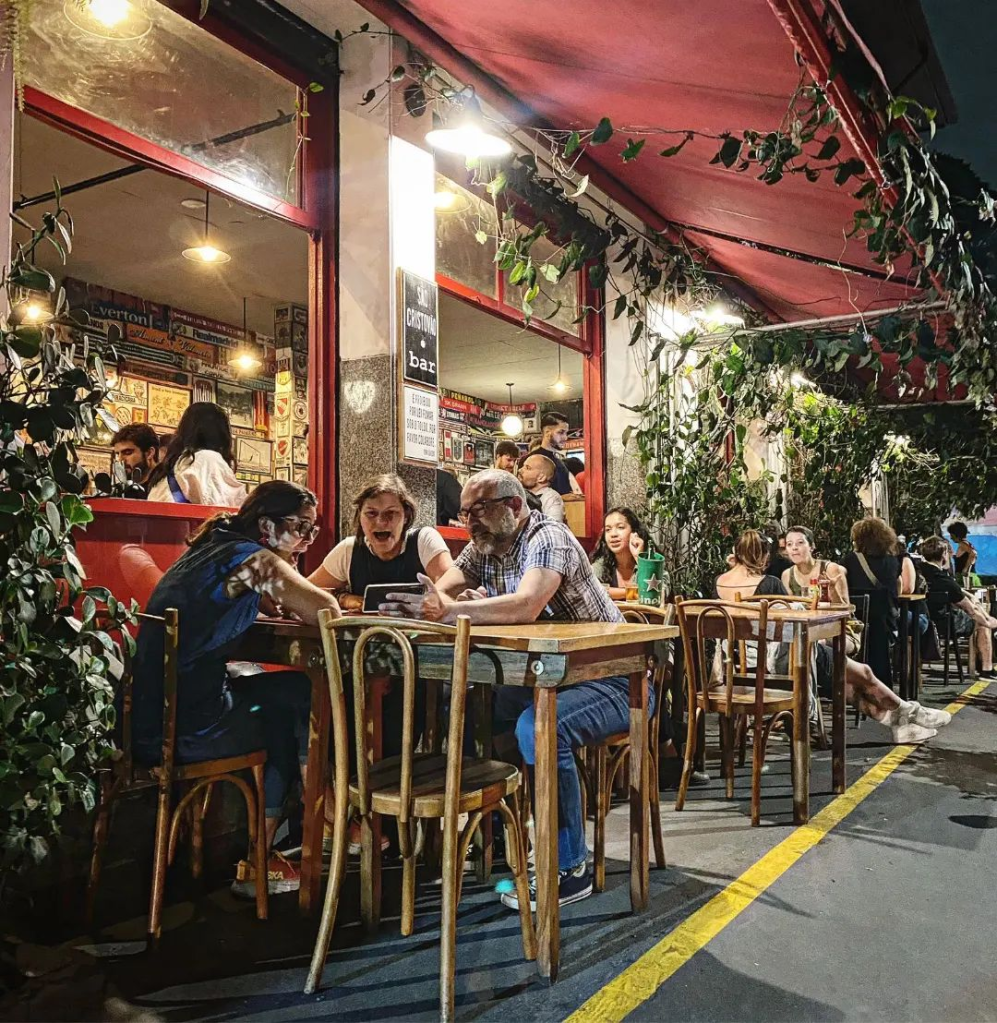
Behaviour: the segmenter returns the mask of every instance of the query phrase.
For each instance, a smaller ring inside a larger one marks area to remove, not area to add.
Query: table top
[[[832,623],[850,618],[854,609],[851,605],[841,605],[834,607],[819,607],[815,609],[790,609],[783,606],[768,607],[767,620],[787,623],[805,623],[809,625],[818,625]],[[757,619],[759,612],[758,606],[751,604],[723,604],[733,618]],[[697,615],[712,605],[704,604],[692,604],[688,602],[682,605],[684,612],[689,615]]]
[[[903,594],[898,594],[898,599],[908,601],[918,601],[926,599],[927,594],[923,593],[907,593]]]
[[[562,654],[585,650],[626,646],[635,643],[651,643],[679,636],[678,626],[669,625],[633,623],[573,622],[547,622],[516,625],[480,625],[471,627],[471,640],[474,645],[492,647],[531,653],[545,653]],[[318,638],[318,627],[288,620],[263,618],[253,626],[271,631],[276,635],[300,638]],[[417,622],[371,616],[381,623],[404,629],[407,624],[417,629]],[[432,636],[426,636],[426,643],[432,643]]]

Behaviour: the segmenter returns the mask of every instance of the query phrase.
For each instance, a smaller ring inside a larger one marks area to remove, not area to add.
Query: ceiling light
[[[424,139],[433,148],[470,158],[495,158],[509,155],[512,151],[512,145],[503,137],[486,130],[478,101],[472,94],[451,111],[446,122],[428,132]],[[438,116],[434,114],[434,125],[438,122]]]
[[[262,367],[263,363],[250,343],[247,325],[247,299],[244,295],[243,302],[243,342],[228,361],[228,366],[237,372],[245,374],[254,373]]]
[[[560,345],[558,345],[557,357],[558,361],[558,368],[557,375],[553,383],[548,388],[558,395],[564,395],[570,389],[570,385],[566,379],[562,376],[561,359],[562,354]]]
[[[523,433],[524,425],[522,418],[514,412],[510,412],[503,419],[501,423],[501,429],[504,434],[510,437],[518,437]],[[509,405],[513,406],[512,383],[506,383],[509,390]]]
[[[743,317],[729,313],[724,306],[717,304],[706,310],[697,310],[692,313],[693,318],[700,322],[704,322],[710,327],[725,326],[744,326],[744,321]]]
[[[434,208],[437,212],[446,213],[457,213],[462,212],[470,206],[470,202],[465,197],[454,191],[447,189],[440,189],[435,192],[434,197]]]
[[[183,249],[182,256],[191,261],[211,265],[218,265],[229,262],[231,257],[228,253],[209,243],[208,235],[209,227],[209,194],[206,190],[204,205],[205,216],[204,221],[204,232],[202,244]]]
[[[200,210],[204,208],[205,204],[204,200],[198,197],[192,197],[181,200],[181,206],[194,210]]]
[[[146,13],[128,0],[66,0],[63,10],[66,18],[77,28],[89,35],[105,40],[124,42],[137,40],[143,37],[151,30],[152,20]]]
[[[34,298],[26,298],[14,305],[11,311],[11,322],[15,325],[35,325],[51,321],[53,318],[53,314],[47,302]]]

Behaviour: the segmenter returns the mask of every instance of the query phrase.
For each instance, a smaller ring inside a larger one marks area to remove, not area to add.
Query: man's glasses
[[[291,526],[291,531],[295,533],[304,540],[312,540],[318,533],[320,528],[318,523],[291,516],[285,516],[281,521],[288,522]]]
[[[458,518],[461,522],[465,522],[471,519],[479,519],[484,513],[486,508],[491,505],[508,501],[511,497],[507,496],[495,497],[497,498],[479,500],[471,505],[467,508],[461,508],[458,513]]]

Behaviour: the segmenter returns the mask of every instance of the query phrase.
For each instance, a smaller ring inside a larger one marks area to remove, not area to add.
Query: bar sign
[[[402,341],[402,375],[404,381],[434,388],[438,387],[438,293],[437,284],[401,269],[402,283],[401,289]]]

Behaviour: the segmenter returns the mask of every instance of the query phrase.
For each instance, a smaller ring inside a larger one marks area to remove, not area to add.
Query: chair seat
[[[794,703],[792,692],[778,689],[763,689],[762,693],[765,711],[775,713],[784,710],[792,710]],[[756,694],[754,686],[733,685],[731,698],[732,710],[736,713],[750,713],[755,705]],[[722,711],[726,704],[726,690],[722,686],[708,690],[705,694],[700,694],[701,706],[711,712]]]
[[[259,750],[247,754],[226,758],[202,761],[194,763],[173,766],[173,779],[178,781],[197,779],[217,775],[223,775],[265,764],[266,760],[266,750]],[[150,774],[158,779],[161,770],[158,766],[150,769]]]
[[[458,812],[470,812],[496,803],[502,798],[516,791],[520,783],[519,769],[513,765],[498,761],[470,758],[462,760],[461,787]],[[413,759],[412,772],[413,816],[429,818],[443,816],[446,787],[446,756],[433,754],[417,754]],[[369,775],[372,811],[389,816],[397,816],[400,811],[401,757],[389,757],[372,764]],[[350,784],[350,799],[354,806],[359,806],[359,794],[355,777]]]

